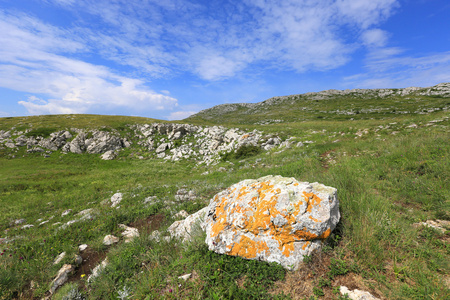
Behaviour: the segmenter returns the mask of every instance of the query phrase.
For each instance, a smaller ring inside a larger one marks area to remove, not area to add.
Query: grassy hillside
[[[450,102],[449,97],[424,97],[419,100],[383,99],[382,107],[389,108],[389,113],[364,114],[363,110],[371,105],[381,106],[377,99],[364,101],[348,98],[327,99],[327,103],[311,101],[293,105],[307,107],[302,114],[277,101],[269,112],[246,115],[245,121],[237,110],[213,120],[196,116],[185,121],[199,124],[220,123],[233,124],[247,130],[255,129],[304,142],[302,147],[277,148],[242,159],[230,157],[216,165],[198,165],[193,159],[174,162],[158,159],[139,159],[133,153],[143,150],[134,147],[121,151],[117,159],[109,161],[100,160],[99,155],[54,152],[46,158],[38,153],[27,153],[25,148],[0,150],[0,239],[0,299],[29,299],[49,296],[50,283],[64,263],[72,264],[79,245],[88,243],[88,249],[81,253],[84,261],[71,276],[69,282],[52,298],[63,299],[228,299],[343,299],[337,291],[341,285],[368,291],[383,299],[446,299],[449,295],[450,233],[423,226],[413,227],[414,223],[430,220],[450,220],[450,124],[449,113],[443,109]],[[301,181],[320,182],[337,188],[342,217],[339,225],[322,252],[305,259],[304,268],[289,273],[277,265],[215,254],[208,251],[200,231],[191,244],[183,246],[176,241],[148,239],[155,228],[163,233],[175,219],[174,214],[182,209],[192,213],[206,206],[214,194],[243,179],[256,178],[270,174],[294,177]],[[0,118],[0,129],[79,128],[112,127],[121,132],[126,124],[154,122],[141,118],[83,115]],[[109,233],[121,237],[120,223],[140,229],[140,237],[129,243],[120,242],[112,246],[103,246],[103,237]],[[95,281],[87,283],[90,271],[106,257],[110,263]],[[175,196],[180,188],[195,191],[197,200],[184,202],[176,201]],[[111,208],[107,199],[120,190],[124,196],[119,209]],[[68,221],[78,219],[77,213],[91,208],[91,218],[63,227]],[[346,115],[331,112],[337,109],[346,110],[353,106],[360,114]],[[67,256],[54,266],[55,258],[65,250]],[[188,273],[193,275],[187,282],[177,277]],[[405,114],[392,113],[393,109],[409,112]],[[283,120],[262,125],[268,119]],[[155,197],[150,204],[143,204],[150,197]],[[26,223],[35,227],[23,228]],[[25,223],[15,222],[25,218]],[[70,208],[70,214],[62,216]]]
[[[210,124],[271,124],[291,122],[322,120],[335,120],[394,119],[400,115],[413,115],[446,109],[450,109],[450,83],[444,83],[433,87],[425,88],[363,90],[361,89],[340,91],[332,90],[315,93],[302,94],[279,97],[275,97],[259,103],[240,103],[219,105],[202,111],[188,118],[188,122],[206,122]]]

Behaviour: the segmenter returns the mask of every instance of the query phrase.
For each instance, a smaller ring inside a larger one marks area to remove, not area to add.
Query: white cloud
[[[116,74],[106,67],[92,64],[63,56],[70,52],[84,51],[89,47],[66,37],[66,32],[32,18],[24,16],[17,17],[0,12],[0,42],[2,46],[0,50],[0,86],[29,93],[40,94],[39,98],[34,95],[18,103],[25,107],[30,114],[81,113],[119,108],[131,111],[154,110],[164,110],[171,109],[177,106],[177,100],[170,96],[157,93],[146,87],[142,80],[130,78]]]
[[[385,31],[378,29],[369,29],[371,30],[367,30],[362,33],[361,37],[363,44],[369,47],[384,47],[386,44],[388,39],[388,35]]]

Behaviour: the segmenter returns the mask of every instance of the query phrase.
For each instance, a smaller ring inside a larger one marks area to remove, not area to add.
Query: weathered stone
[[[71,213],[72,211],[72,209],[68,209],[64,211],[61,215],[62,217],[67,215]]]
[[[186,274],[178,277],[178,279],[182,279],[182,280],[186,281],[193,275],[190,273],[188,274]]]
[[[183,241],[187,241],[191,240],[191,237],[195,228],[199,227],[203,230],[205,230],[205,225],[204,221],[208,210],[208,206],[189,216],[183,220],[174,222],[168,229],[168,231],[172,237],[176,237],[182,239]]]
[[[439,231],[442,233],[445,233],[446,229],[446,228],[450,228],[450,221],[444,220],[427,220],[426,222],[422,222],[416,223],[413,224],[413,227],[417,227],[421,226],[430,227]]]
[[[175,196],[175,199],[178,201],[192,201],[196,199],[195,191],[189,190],[183,188],[178,190]]]
[[[90,283],[97,278],[108,264],[108,261],[106,257],[105,260],[102,261],[101,264],[97,265],[92,271],[91,275],[90,275],[87,280],[89,284]]]
[[[74,267],[72,265],[66,264],[58,271],[58,273],[56,277],[52,282],[51,284],[50,293],[52,294],[69,279],[69,275],[74,269]]]
[[[116,158],[117,154],[114,150],[109,150],[107,151],[101,155],[101,159],[104,160],[112,160]]]
[[[340,291],[341,295],[347,295],[350,299],[355,300],[379,300],[379,298],[377,298],[372,295],[368,292],[359,290],[357,289],[353,290],[349,290],[348,288],[344,286],[340,286]]]
[[[123,224],[119,224],[119,227],[125,230],[126,231],[122,232],[122,236],[124,236],[125,240],[126,243],[131,242],[135,237],[139,237],[139,232],[137,228],[129,227]]]
[[[104,245],[108,246],[119,242],[119,238],[114,236],[115,235],[108,235],[104,237],[103,242]]]
[[[279,263],[287,269],[296,269],[305,256],[320,248],[323,240],[327,238],[338,223],[340,217],[336,189],[317,183],[299,182],[293,178],[286,178],[279,176],[268,176],[255,180],[245,180],[236,184],[216,195],[211,201],[207,209],[208,214],[205,220],[206,230],[206,242],[210,249],[218,253]]]
[[[111,207],[115,207],[122,201],[123,195],[122,193],[115,193],[111,198]]]
[[[86,244],[81,244],[83,245],[79,245],[79,251],[82,252],[89,246]]]
[[[159,146],[158,146],[156,150],[154,151],[158,154],[163,152],[167,150],[168,149],[170,149],[170,143],[163,143]]]
[[[66,252],[63,252],[58,255],[53,263],[53,265],[55,265],[61,262],[64,258],[66,254]]]
[[[74,261],[77,266],[82,264],[83,260],[81,256],[76,254],[74,256]]]

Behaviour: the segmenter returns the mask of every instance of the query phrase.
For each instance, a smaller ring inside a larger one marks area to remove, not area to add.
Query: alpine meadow
[[[227,104],[212,107],[180,121],[166,121],[137,117],[74,114],[0,118],[0,299],[350,299],[344,291],[357,289],[371,294],[372,299],[450,299],[450,82],[424,88],[333,90],[272,98],[259,103]],[[194,224],[187,242],[169,230],[170,226],[207,207],[217,194],[246,179],[257,179],[269,175],[293,178],[301,182],[318,183],[337,189],[340,219],[331,234],[321,235],[321,248],[304,256],[298,268],[288,269],[276,262],[268,262],[213,252],[205,242],[207,235],[200,224]]]

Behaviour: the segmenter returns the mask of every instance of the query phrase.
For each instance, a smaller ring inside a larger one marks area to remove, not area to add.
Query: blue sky
[[[363,88],[399,88],[411,86],[424,87],[450,81],[450,0],[248,0],[230,1],[220,0],[0,0],[0,117],[50,114],[79,113],[131,115],[173,120],[182,119],[191,114],[218,104],[238,102],[259,102],[271,97],[332,89]]]

